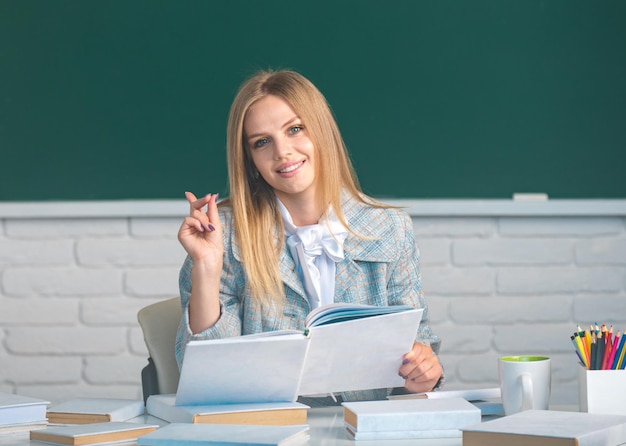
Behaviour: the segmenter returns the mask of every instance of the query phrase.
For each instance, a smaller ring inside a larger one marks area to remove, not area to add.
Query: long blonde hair
[[[279,253],[284,243],[282,219],[278,210],[274,191],[259,174],[252,161],[244,132],[244,120],[249,109],[254,103],[268,95],[276,96],[287,102],[302,121],[314,146],[316,160],[316,196],[322,209],[327,209],[330,204],[341,222],[349,229],[341,205],[341,195],[344,190],[359,201],[366,202],[361,190],[346,148],[333,115],[322,93],[305,77],[293,71],[260,71],[242,84],[231,106],[227,130],[227,154],[230,196],[229,201],[232,207],[235,235],[246,274],[252,297],[258,299],[263,303],[283,303],[285,296],[279,270]]]

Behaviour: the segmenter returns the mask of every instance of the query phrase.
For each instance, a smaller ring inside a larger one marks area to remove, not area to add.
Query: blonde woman
[[[218,203],[218,196],[211,194],[198,198],[190,192],[185,193],[191,210],[180,227],[178,238],[188,254],[180,273],[180,287],[183,316],[177,338],[176,354],[180,365],[186,343],[192,339],[213,339],[283,329],[303,329],[305,317],[314,307],[334,302],[350,302],[382,306],[405,304],[425,310],[413,349],[404,355],[399,372],[405,379],[405,390],[412,392],[430,391],[441,383],[443,372],[437,354],[441,342],[430,330],[428,312],[422,292],[417,250],[410,217],[405,212],[376,201],[362,193],[337,125],[324,97],[308,79],[292,71],[263,71],[248,79],[241,87],[231,107],[227,132],[227,151],[230,197]],[[387,396],[388,389],[373,389],[368,391],[344,392],[340,400],[379,399]]]

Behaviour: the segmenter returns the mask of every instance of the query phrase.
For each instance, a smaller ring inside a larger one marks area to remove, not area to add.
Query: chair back
[[[137,318],[143,332],[144,339],[151,360],[156,370],[156,380],[158,384],[158,394],[176,393],[179,379],[179,370],[175,355],[175,343],[177,330],[182,316],[181,300],[177,297],[149,305],[141,309],[138,313]],[[144,385],[144,398],[150,396],[145,394],[145,382]]]

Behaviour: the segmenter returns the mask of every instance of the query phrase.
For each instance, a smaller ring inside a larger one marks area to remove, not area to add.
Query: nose
[[[283,137],[278,137],[274,139],[274,156],[276,160],[283,158],[290,154],[291,154],[292,150],[291,146],[287,138]]]

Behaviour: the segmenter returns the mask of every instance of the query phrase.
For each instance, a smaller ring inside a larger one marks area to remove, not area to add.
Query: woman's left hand
[[[420,343],[415,342],[411,351],[404,355],[402,365],[399,370],[399,374],[405,379],[405,388],[412,393],[418,393],[430,391],[433,389],[443,374],[443,370],[438,357],[430,347]]]

